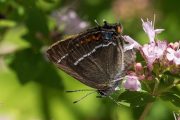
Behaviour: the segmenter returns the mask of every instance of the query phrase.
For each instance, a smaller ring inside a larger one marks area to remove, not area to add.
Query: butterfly
[[[122,31],[123,29],[121,23],[110,24],[105,21],[102,26],[99,25],[93,28],[88,29],[85,31],[75,36],[70,37],[59,41],[50,46],[47,51],[47,55],[50,61],[52,62],[59,68],[68,74],[86,85],[96,89],[99,94],[103,96],[107,96],[115,91],[125,73],[133,63],[135,60],[135,52],[133,49],[125,51],[124,47],[126,43],[122,35]]]

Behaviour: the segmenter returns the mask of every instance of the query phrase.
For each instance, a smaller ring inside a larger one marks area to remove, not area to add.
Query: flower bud
[[[141,63],[136,63],[134,66],[136,74],[137,73],[142,73],[143,69],[143,68]]]
[[[180,43],[179,42],[175,42],[174,45],[174,49],[178,49],[180,47]]]
[[[168,48],[173,48],[171,49],[177,50],[178,49],[180,45],[179,42],[174,42],[176,43],[170,43],[168,44]]]
[[[128,75],[126,76],[125,77],[125,81],[123,83],[124,88],[129,90],[132,91],[140,91],[141,89],[141,83],[139,81],[137,76],[132,75]]]

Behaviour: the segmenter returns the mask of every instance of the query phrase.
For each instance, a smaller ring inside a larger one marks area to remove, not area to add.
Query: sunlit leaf
[[[133,107],[138,107],[143,106],[150,102],[153,102],[155,99],[155,97],[146,92],[142,92],[130,91],[127,91],[123,92],[123,93],[119,95],[119,97],[118,101],[123,102],[124,102],[130,103],[130,106]]]
[[[0,20],[0,27],[14,27],[16,24],[16,22],[9,20]]]

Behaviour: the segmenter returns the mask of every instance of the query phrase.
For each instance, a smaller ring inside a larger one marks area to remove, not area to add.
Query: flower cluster
[[[151,20],[150,22],[147,18],[147,21],[142,20],[142,23],[143,29],[147,35],[149,39],[149,43],[147,44],[141,45],[134,40],[130,37],[128,36],[124,36],[125,41],[126,41],[130,44],[127,46],[125,46],[125,50],[133,49],[134,48],[138,49],[140,53],[144,59],[146,63],[143,68],[143,64],[139,62],[135,64],[133,75],[131,71],[131,73],[125,77],[125,79],[123,83],[123,86],[127,89],[133,91],[139,91],[141,87],[139,80],[152,80],[156,77],[153,76],[153,72],[155,71],[159,71],[156,73],[159,74],[169,71],[174,74],[178,74],[180,71],[180,42],[170,43],[169,44],[166,40],[162,41],[158,40],[155,38],[157,34],[158,34],[165,30],[163,29],[154,29],[154,24]]]

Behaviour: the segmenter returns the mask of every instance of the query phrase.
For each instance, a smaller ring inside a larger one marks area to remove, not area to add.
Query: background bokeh
[[[166,30],[157,38],[167,40],[170,42],[179,41],[180,37],[180,0],[0,0],[0,120],[137,120],[143,109],[143,107],[137,108],[119,107],[107,98],[100,99],[96,98],[96,94],[89,96],[77,104],[73,104],[73,101],[78,99],[86,94],[88,92],[65,93],[64,90],[75,90],[89,88],[58,69],[46,59],[45,52],[48,46],[56,41],[61,39],[65,36],[75,34],[89,27],[97,25],[94,21],[96,19],[100,25],[102,24],[104,19],[111,23],[122,21],[124,30],[124,34],[129,35],[142,44],[148,42],[148,37],[144,34],[141,23],[141,18],[153,20],[154,14],[156,14],[156,21],[155,26],[158,28],[163,28]],[[147,120],[173,120],[173,114],[169,106],[160,100],[155,102],[146,119]]]

